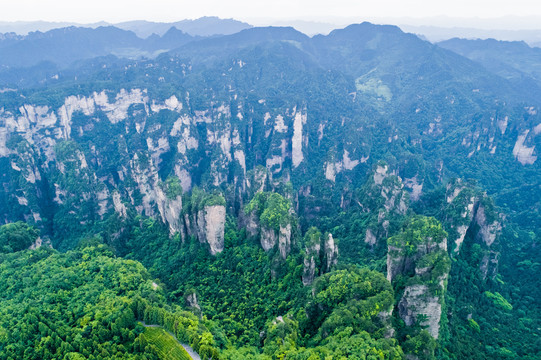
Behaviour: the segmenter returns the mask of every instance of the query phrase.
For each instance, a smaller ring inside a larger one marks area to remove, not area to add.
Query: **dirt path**
[[[147,324],[142,321],[138,321],[145,327],[154,328],[161,328],[164,330],[176,340],[186,351],[192,359],[193,360],[201,360],[200,356],[188,345],[180,342],[173,333],[170,332],[165,329],[161,326],[157,325],[151,325]]]

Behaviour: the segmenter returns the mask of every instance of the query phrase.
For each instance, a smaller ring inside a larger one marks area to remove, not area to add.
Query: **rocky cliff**
[[[245,225],[250,235],[258,237],[262,248],[267,252],[277,248],[282,259],[286,259],[291,250],[294,235],[297,231],[297,220],[291,202],[278,193],[258,192],[245,208],[243,216]]]
[[[304,251],[303,270],[302,281],[305,286],[312,284],[312,283],[316,277],[330,271],[333,266],[336,265],[338,258],[338,248],[331,233],[322,234],[316,227],[311,227],[304,236]]]
[[[433,338],[438,338],[439,334],[440,322],[450,266],[450,261],[447,252],[447,234],[436,219],[417,216],[411,219],[401,233],[388,239],[387,272],[387,279],[395,284],[398,278],[402,279],[399,283],[405,284],[405,288],[397,290],[404,291],[398,304],[399,315],[408,327],[414,325],[426,326]]]
[[[445,218],[444,225],[449,234],[449,241],[454,242],[453,247],[453,256],[458,256],[462,245],[467,234],[469,233],[473,240],[480,244],[483,252],[483,259],[480,265],[480,269],[483,277],[491,276],[495,275],[498,267],[499,251],[499,243],[498,239],[501,234],[503,218],[497,211],[491,198],[481,191],[459,179],[448,184],[446,193],[444,210]]]
[[[157,98],[150,95],[147,89],[134,88],[115,92],[108,90],[94,91],[86,95],[68,95],[56,105],[43,106],[26,104],[14,109],[2,108],[0,112],[0,150],[1,168],[9,173],[4,186],[14,186],[14,191],[5,193],[6,200],[17,209],[8,214],[3,207],[1,216],[4,222],[21,218],[41,226],[42,218],[51,221],[60,241],[69,233],[83,232],[95,222],[116,213],[122,218],[127,218],[130,208],[139,214],[158,218],[168,225],[171,233],[182,232],[186,226],[180,216],[183,206],[180,194],[170,194],[169,179],[174,179],[184,193],[190,191],[194,184],[194,175],[201,185],[201,174],[206,174],[203,187],[219,187],[234,182],[235,191],[243,192],[258,185],[261,191],[267,177],[281,175],[284,161],[292,162],[294,167],[299,167],[304,159],[304,147],[309,143],[306,135],[307,111],[294,106],[274,112],[272,108],[259,119],[244,119],[245,111],[241,103],[233,109],[227,101],[218,102],[199,110],[190,109],[189,93]],[[254,170],[248,175],[246,145],[252,143],[252,135],[246,133],[238,124],[244,122],[260,130],[260,119],[271,147],[267,158],[258,161],[268,168],[263,171],[253,164]],[[276,231],[276,240],[284,257],[290,251],[291,229],[285,225]],[[214,223],[220,224],[223,210],[208,208],[208,214],[200,217],[210,232],[221,232],[220,227],[214,228]],[[63,213],[56,218],[65,220],[65,214],[73,219],[68,222],[54,219],[54,206]],[[220,244],[220,237],[210,236],[205,241]],[[209,159],[203,168],[199,163],[201,158]],[[219,245],[210,247],[218,252]],[[12,179],[21,178],[16,184]],[[174,193],[179,190],[175,183]]]
[[[364,242],[374,247],[396,230],[397,223],[406,215],[409,207],[409,195],[404,189],[401,178],[390,171],[387,164],[382,162],[377,165],[368,180],[366,184],[362,187],[359,198],[359,204],[362,211],[371,215],[364,237]]]
[[[184,208],[182,217],[183,223],[183,230],[180,234],[195,237],[201,244],[207,244],[212,255],[222,252],[224,248],[224,238],[226,215],[225,200],[222,195],[214,194],[209,194],[196,188],[191,194],[185,196],[186,207]]]

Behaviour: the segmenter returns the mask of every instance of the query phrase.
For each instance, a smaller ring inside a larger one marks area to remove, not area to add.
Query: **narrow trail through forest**
[[[170,332],[166,330],[166,329],[159,325],[149,325],[142,321],[138,321],[145,327],[152,328],[160,328],[167,332],[170,335],[183,347],[192,359],[193,360],[201,360],[200,356],[188,345],[180,342],[173,333]]]

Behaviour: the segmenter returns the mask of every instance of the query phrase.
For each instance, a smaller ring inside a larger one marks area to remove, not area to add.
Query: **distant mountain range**
[[[226,35],[233,34],[245,29],[254,27],[247,23],[231,19],[221,19],[217,17],[203,17],[198,19],[192,20],[188,19],[170,23],[153,22],[145,21],[129,21],[112,25],[122,29],[132,31],[139,37],[145,38],[153,34],[163,36],[172,26],[184,32],[193,36],[203,36]]]
[[[523,41],[527,43],[531,46],[541,46],[541,29],[533,30],[510,30],[488,29],[483,29],[468,27],[448,27],[424,26],[400,25],[400,27],[403,31],[417,34],[432,42],[438,42],[454,38],[477,39],[495,39],[505,41]]]
[[[134,32],[139,38],[145,38],[154,34],[162,37],[172,26],[192,36],[205,36],[228,35],[256,26],[275,26],[286,27],[290,26],[307,35],[326,34],[337,28],[342,28],[354,22],[358,23],[359,19],[345,19],[309,20],[294,19],[286,20],[255,20],[253,24],[233,19],[223,19],[212,16],[195,19],[186,19],[174,22],[157,22],[142,20],[136,20],[117,23],[110,23],[104,21],[86,24],[70,22],[28,21],[4,22],[0,21],[0,39],[3,33],[14,33],[18,35],[26,35],[31,32],[37,31],[46,32],[50,30],[74,26],[92,28],[111,26]],[[396,19],[373,19],[368,21],[378,24],[394,24],[398,26],[405,32],[413,33],[431,42],[438,42],[454,38],[477,39],[494,39],[508,41],[524,41],[531,46],[541,47],[541,27],[536,28],[534,19],[511,19],[507,22],[503,21],[491,23],[490,21],[465,21],[470,19],[453,19],[449,18],[435,19],[430,18],[422,19],[394,18]],[[523,24],[524,28],[511,29],[510,24]],[[464,25],[458,26],[452,26],[458,22]]]
[[[44,33],[40,32],[33,32],[25,36],[13,35],[0,38],[0,65],[5,68],[16,68],[33,66],[43,62],[51,62],[61,67],[65,67],[76,61],[102,56],[113,55],[118,57],[134,59],[144,57],[151,58],[162,52],[170,50],[198,38],[171,27],[163,36],[154,35],[144,39],[138,37],[131,31],[124,30],[111,26],[94,28],[72,27],[51,30]]]
[[[245,29],[252,27],[250,24],[232,19],[221,19],[217,17],[202,17],[202,18],[191,20],[190,19],[167,23],[146,21],[142,20],[130,21],[119,23],[98,22],[96,23],[84,24],[72,22],[52,22],[42,21],[26,22],[22,21],[12,22],[0,22],[0,33],[13,33],[21,35],[25,35],[37,31],[46,32],[50,30],[74,26],[79,27],[95,28],[107,26],[114,26],[118,28],[134,32],[138,37],[145,38],[153,34],[161,36],[165,34],[172,26],[192,36],[202,36],[225,35],[232,34]]]
[[[438,46],[445,48],[481,64],[490,71],[491,71],[523,88],[529,88],[536,93],[540,93],[541,89],[541,49],[536,47],[531,47],[523,41],[500,41],[492,39],[480,40],[471,40],[454,38],[438,43]],[[533,83],[536,83],[537,87],[532,88]]]

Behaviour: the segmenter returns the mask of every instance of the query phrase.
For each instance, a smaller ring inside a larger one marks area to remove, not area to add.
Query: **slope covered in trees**
[[[0,255],[0,359],[160,359],[160,352],[145,341],[143,326],[137,320],[166,325],[166,320],[174,318],[177,335],[186,342],[199,345],[197,349],[201,349],[201,338],[208,337],[204,325],[193,314],[180,311],[166,304],[163,290],[154,282],[145,268],[136,261],[119,259],[113,256],[111,249],[104,245],[95,245],[63,253],[44,247],[37,250],[28,250]],[[2,230],[11,225],[4,225]]]

